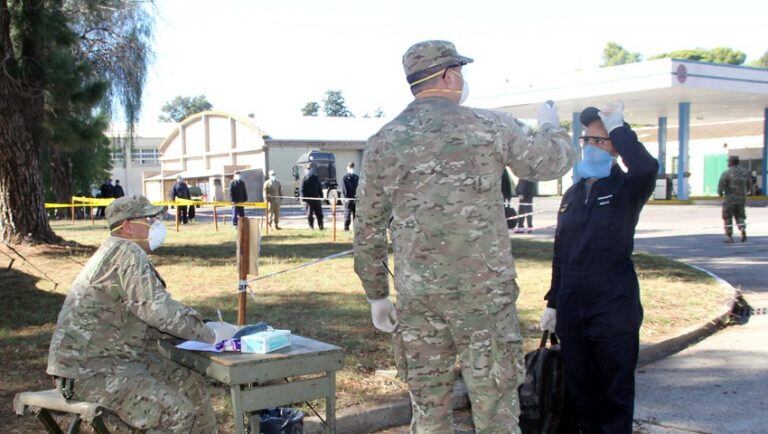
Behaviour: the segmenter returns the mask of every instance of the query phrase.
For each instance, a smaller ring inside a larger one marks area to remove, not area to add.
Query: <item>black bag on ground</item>
[[[559,344],[555,334],[544,331],[539,348],[525,355],[525,361],[526,373],[524,382],[519,388],[519,398],[521,411],[520,418],[520,427],[523,434],[578,434],[580,430],[574,413],[566,394],[562,357],[559,351]],[[551,346],[547,347],[548,337],[551,342]]]
[[[265,434],[299,434],[303,433],[303,423],[304,413],[296,409],[290,408],[272,408],[274,409],[263,410],[251,417],[251,432]],[[258,430],[254,429],[258,427]]]
[[[517,216],[516,210],[513,207],[505,206],[504,209],[508,229],[514,229],[518,224],[518,219],[514,218],[512,218]]]

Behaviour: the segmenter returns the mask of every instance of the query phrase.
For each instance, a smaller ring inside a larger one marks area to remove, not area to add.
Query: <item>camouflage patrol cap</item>
[[[473,59],[459,55],[453,43],[447,41],[437,40],[429,40],[417,43],[411,46],[403,56],[402,61],[408,83],[413,83],[443,69],[453,66],[465,65],[473,62]]]
[[[167,206],[153,206],[146,197],[137,195],[125,196],[117,199],[108,205],[105,211],[105,215],[112,230],[125,220],[133,218],[152,217],[164,212],[167,210]]]

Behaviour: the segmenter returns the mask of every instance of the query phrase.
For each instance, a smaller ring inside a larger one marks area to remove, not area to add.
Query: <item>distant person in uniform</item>
[[[746,168],[739,166],[739,157],[734,155],[729,157],[728,164],[729,168],[721,175],[718,185],[718,195],[725,198],[722,207],[722,217],[724,221],[725,237],[725,243],[733,243],[733,219],[735,218],[736,223],[741,233],[741,242],[747,241],[746,226],[746,214],[745,210],[746,198],[752,188],[750,174]]]
[[[73,283],[59,314],[50,344],[47,373],[53,376],[58,392],[66,399],[95,403],[109,409],[108,421],[112,422],[112,413],[133,429],[144,432],[213,433],[217,431],[215,416],[204,378],[199,374],[161,355],[155,350],[158,338],[170,335],[176,338],[212,343],[232,336],[220,334],[215,325],[206,326],[197,312],[173,299],[166,289],[166,284],[150,261],[149,254],[161,246],[167,230],[159,218],[168,207],[152,205],[144,196],[127,196],[115,200],[105,210],[111,233],[89,260]]]
[[[101,186],[99,190],[100,198],[106,199],[114,197],[114,189],[112,184],[111,179],[105,179],[104,183]],[[105,218],[105,206],[99,206],[97,211],[96,218]]]
[[[116,199],[118,199],[124,196],[125,196],[125,191],[123,191],[123,187],[124,186],[120,185],[120,180],[116,178],[115,182],[115,186],[112,190],[112,196]]]
[[[171,194],[171,200],[174,201],[178,198],[183,199],[190,200],[191,196],[190,191],[188,185],[184,182],[183,178],[180,174],[177,178],[177,183],[173,186]],[[176,205],[177,211],[179,213],[179,217],[182,223],[186,225],[188,222],[188,207],[185,205]]]
[[[344,198],[349,199],[344,201],[344,230],[349,232],[351,221],[356,218],[356,197],[359,178],[357,174],[355,174],[355,162],[349,162],[347,169],[347,173],[342,180],[342,193]]]
[[[305,176],[301,179],[300,197],[308,198],[304,200],[309,225],[310,229],[314,229],[314,220],[317,219],[318,227],[320,230],[324,230],[323,223],[323,218],[322,201],[317,199],[323,198],[322,184],[316,172],[317,169],[315,163],[309,163],[307,166]]]
[[[584,433],[632,434],[635,391],[635,373],[639,351],[639,332],[643,317],[638,280],[631,257],[634,247],[634,233],[641,211],[654,189],[658,166],[657,160],[650,155],[628,123],[624,122],[623,103],[613,103],[601,111],[591,106],[581,111],[580,120],[584,127],[582,159],[575,167],[575,184],[566,191],[560,204],[555,235],[551,287],[545,297],[547,304],[540,323],[542,330],[555,331],[560,340],[567,389]],[[619,155],[628,171],[624,172],[615,160]]]
[[[274,169],[268,172],[269,177],[267,181],[265,182],[263,190],[264,198],[269,205],[268,225],[272,225],[274,222],[274,227],[276,230],[280,230],[279,223],[280,207],[281,207],[283,193],[280,182],[277,180]]]
[[[236,205],[239,203],[247,202],[248,198],[246,187],[244,182],[241,178],[241,173],[237,170],[234,174],[233,179],[230,183],[229,188],[229,198],[233,205],[232,212],[232,223],[236,228],[238,220],[238,217],[244,217],[244,207]]]
[[[515,229],[515,233],[522,233],[525,231],[529,233],[533,232],[533,191],[536,187],[536,183],[521,178],[517,183],[517,187],[515,190],[519,204],[517,207],[517,226]],[[525,230],[525,223],[528,222],[528,231]],[[519,217],[526,214],[528,214],[524,217]]]
[[[512,198],[514,197],[511,178],[506,168],[502,171],[501,183],[501,187],[502,195],[504,202],[504,206],[511,206]]]

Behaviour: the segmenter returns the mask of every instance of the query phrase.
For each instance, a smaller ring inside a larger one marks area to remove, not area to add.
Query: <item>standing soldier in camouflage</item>
[[[264,200],[268,202],[269,207],[268,220],[268,225],[272,225],[273,222],[276,230],[280,230],[279,225],[279,217],[283,194],[280,182],[276,178],[275,171],[273,170],[268,171],[269,179],[265,182],[263,190],[264,196]]]
[[[751,189],[751,180],[749,171],[745,168],[739,166],[739,156],[730,156],[728,161],[729,169],[724,172],[721,176],[718,185],[718,194],[725,197],[722,207],[722,217],[724,221],[725,234],[726,236],[725,243],[733,243],[733,219],[734,217],[741,233],[741,242],[747,241],[746,228],[746,215],[745,211],[746,197]]]
[[[185,339],[211,342],[222,337],[212,328],[206,327],[196,311],[175,301],[165,289],[165,283],[149,260],[148,252],[159,247],[165,237],[165,227],[159,217],[168,207],[153,206],[144,196],[126,196],[113,201],[105,211],[112,233],[90,259],[73,283],[59,315],[50,346],[47,373],[53,376],[59,390],[65,398],[96,403],[108,408],[133,429],[155,432],[184,432],[211,433],[217,430],[214,412],[202,376],[153,352],[157,339],[167,334]]]
[[[472,404],[473,419],[478,433],[519,433],[517,389],[523,378],[522,340],[515,304],[519,292],[502,205],[500,174],[507,165],[520,177],[533,180],[551,180],[569,171],[575,154],[566,131],[560,128],[556,109],[547,103],[538,110],[539,130],[535,135],[526,126],[507,114],[461,106],[468,92],[461,68],[473,60],[458,54],[453,44],[445,41],[422,41],[409,48],[403,58],[404,73],[416,100],[368,141],[360,180],[355,237],[355,271],[359,275],[371,305],[373,324],[377,329],[392,333],[397,325],[405,359],[404,368],[413,406],[412,433],[452,433],[452,393],[457,355]],[[392,231],[397,297],[397,313],[389,297],[387,266],[387,227]]]

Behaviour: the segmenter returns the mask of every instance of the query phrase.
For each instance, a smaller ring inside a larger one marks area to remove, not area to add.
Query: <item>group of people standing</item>
[[[112,180],[108,178],[104,180],[104,182],[99,188],[97,194],[94,195],[98,198],[119,198],[125,196],[125,192],[118,179],[115,180],[113,185]],[[97,208],[96,218],[105,218],[105,205]]]

